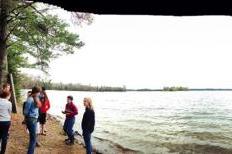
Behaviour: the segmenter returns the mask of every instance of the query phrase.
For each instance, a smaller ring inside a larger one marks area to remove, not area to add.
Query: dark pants
[[[30,140],[29,143],[28,150],[27,154],[34,154],[34,150],[36,145],[36,130],[37,122],[37,118],[26,118],[26,124],[29,131]]]
[[[73,128],[75,121],[75,117],[71,118],[66,118],[63,126],[63,130],[67,133],[68,137],[73,144],[74,140],[74,133]]]
[[[40,111],[39,114],[39,118],[38,119],[40,124],[43,125],[46,123],[46,117],[47,113],[44,113]]]
[[[83,136],[86,148],[86,154],[91,154],[92,150],[91,137],[91,133],[85,132],[83,132]]]
[[[0,121],[0,134],[1,146],[1,150],[0,154],[4,154],[6,149],[7,141],[8,137],[8,133],[10,125],[11,122],[9,121]]]

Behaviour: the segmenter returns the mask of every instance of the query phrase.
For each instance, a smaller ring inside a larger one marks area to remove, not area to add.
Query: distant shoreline
[[[140,92],[147,91],[155,91],[164,92],[168,92],[183,91],[232,91],[232,89],[219,89],[207,88],[205,89],[194,89],[180,90],[176,90],[172,91],[170,90],[156,89],[137,89],[133,90],[135,89],[129,89],[125,91],[142,91]]]
[[[158,91],[162,92],[169,91],[175,92],[173,91],[232,91],[232,88],[190,88],[182,86],[163,86],[165,87],[159,89],[151,88],[145,88],[147,87],[141,88],[127,88],[126,85],[119,86],[105,85],[100,85],[96,86],[89,84],[88,85],[79,83],[64,83],[60,82],[60,83],[51,82],[51,80],[47,81],[44,81],[40,79],[32,78],[25,76],[26,80],[26,82],[22,83],[22,89],[30,89],[34,86],[36,85],[45,87],[46,90],[50,90],[69,91],[79,91],[98,92],[119,92],[138,91],[146,91],[144,92],[151,91]]]
[[[129,89],[121,91],[116,90],[116,91],[111,90],[107,91],[108,90],[104,91],[100,91],[88,90],[66,90],[50,89],[46,89],[49,90],[65,91],[72,91],[87,92],[156,92],[154,91],[161,92],[172,92],[187,91],[232,91],[232,89],[212,89],[208,88],[210,89],[196,89],[180,90],[176,90],[172,91],[160,89]]]

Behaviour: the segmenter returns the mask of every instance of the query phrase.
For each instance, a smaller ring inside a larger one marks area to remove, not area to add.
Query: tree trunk
[[[6,54],[6,45],[7,29],[7,22],[8,10],[8,6],[9,8],[8,3],[10,1],[6,0],[0,0],[0,85],[2,85],[2,83],[4,75],[3,72],[4,74],[4,62]]]
[[[12,104],[12,111],[13,113],[17,113],[17,104],[16,106],[17,103],[15,91],[15,87],[13,77],[14,76],[10,73],[9,75],[8,73],[8,83],[10,83],[12,91],[10,101]]]

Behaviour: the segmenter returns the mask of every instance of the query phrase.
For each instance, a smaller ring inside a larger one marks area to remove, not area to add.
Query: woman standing
[[[86,109],[85,110],[82,121],[82,128],[83,136],[86,148],[86,152],[87,154],[91,154],[92,152],[91,135],[94,130],[95,120],[95,112],[94,112],[91,98],[84,98],[84,105]]]
[[[8,91],[2,91],[0,95],[0,135],[1,145],[1,149],[0,154],[4,154],[6,149],[7,142],[8,136],[8,132],[10,127],[11,121],[12,104],[11,103],[9,100],[10,96],[10,92]]]
[[[41,126],[41,135],[46,135],[45,124],[46,122],[47,112],[50,108],[50,103],[46,92],[45,91],[45,87],[42,87],[42,91],[40,95],[40,100],[42,104],[42,105],[39,109],[39,122]]]

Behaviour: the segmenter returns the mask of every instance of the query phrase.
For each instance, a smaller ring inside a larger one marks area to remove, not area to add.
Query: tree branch
[[[9,32],[6,37],[4,41],[8,41],[7,40],[12,33],[19,24],[17,22]]]
[[[33,5],[35,2],[23,2],[27,5],[21,5],[17,7],[12,9],[9,13],[15,12],[14,11],[24,7],[24,9],[29,6]]]
[[[12,16],[9,20],[8,18],[7,23],[8,24],[14,19],[18,17],[18,16],[21,12],[16,13],[18,14],[13,14],[16,16]]]
[[[28,3],[30,2],[25,2],[25,5],[21,5],[13,9],[9,12],[9,14],[14,13],[15,16],[7,20],[7,23],[9,23],[14,19],[18,17],[18,16],[21,12],[20,11],[17,13],[15,13],[13,12],[22,8],[25,9],[30,6],[31,6],[36,2],[32,2]]]
[[[15,24],[14,26],[9,32],[6,37],[4,41],[6,42],[9,37],[15,29],[16,28],[18,24]]]
[[[17,42],[17,41],[13,43],[7,45],[6,48],[9,48],[10,47]]]
[[[30,7],[34,10],[39,14],[45,18],[46,18],[42,13],[33,6],[31,5]]]
[[[35,39],[34,40],[33,36],[31,36],[32,40],[33,40],[34,44],[38,49],[39,50],[41,50]],[[27,31],[26,27],[23,27],[28,34],[29,34],[28,29]],[[35,55],[35,57],[36,57],[36,56]],[[37,56],[37,58],[38,58],[38,57]]]

